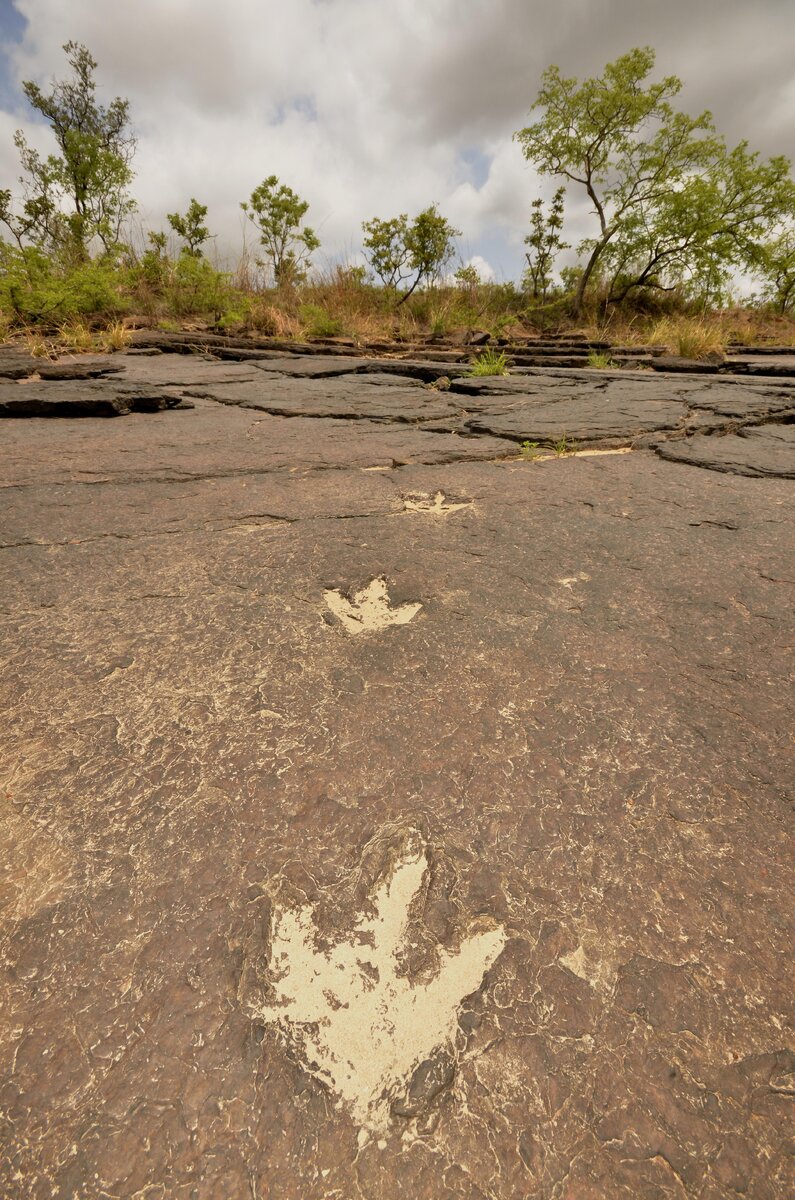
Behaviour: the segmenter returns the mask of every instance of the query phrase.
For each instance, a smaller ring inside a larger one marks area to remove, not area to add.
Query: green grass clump
[[[472,363],[471,374],[475,376],[500,376],[509,374],[507,357],[504,352],[497,352],[491,349],[487,349]]]

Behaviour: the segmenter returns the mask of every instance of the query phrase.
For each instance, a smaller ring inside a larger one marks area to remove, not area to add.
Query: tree
[[[363,242],[364,252],[372,269],[386,287],[396,289],[412,281],[398,303],[403,304],[422,282],[435,280],[454,256],[453,239],[461,235],[438,211],[436,205],[431,205],[417,215],[410,224],[406,213],[386,221],[376,218],[363,223],[364,238]]]
[[[763,164],[743,143],[731,152],[716,134],[710,112],[693,118],[674,110],[670,102],[682,88],[681,80],[671,75],[656,83],[645,83],[656,59],[649,47],[632,50],[606,66],[602,76],[582,82],[564,77],[554,65],[545,72],[535,108],[544,109],[540,119],[514,135],[540,173],[561,177],[584,187],[599,221],[599,233],[580,246],[588,255],[573,304],[579,315],[587,286],[596,269],[611,272],[609,299],[620,300],[636,287],[672,288],[684,278],[711,285],[731,267],[747,263],[750,250],[794,203],[789,161],[780,157]]]
[[[762,278],[766,285],[766,298],[770,300],[782,315],[795,308],[795,226],[781,230],[776,237],[760,248],[756,263],[756,274]]]
[[[20,129],[14,138],[24,174],[19,178],[23,189],[21,208],[15,210],[9,190],[0,191],[0,218],[20,246],[30,243],[78,262],[86,261],[92,241],[98,239],[107,252],[119,244],[122,225],[136,206],[126,191],[132,179],[131,163],[136,143],[129,127],[129,102],[116,97],[107,108],[96,103],[94,73],[98,65],[84,46],[70,41],[63,46],[73,75],[65,80],[53,82],[47,94],[32,80],[22,84],[29,103],[48,121],[59,151],[44,158],[29,143]]]
[[[375,218],[362,224],[365,237],[363,241],[364,253],[372,270],[386,288],[398,288],[411,277],[412,271],[409,264],[409,250],[406,244],[406,236],[408,228],[408,214],[401,214],[400,216],[386,220]]]
[[[201,247],[210,237],[209,228],[203,223],[208,211],[207,206],[200,205],[195,198],[191,198],[186,214],[182,215],[177,213],[167,214],[167,219],[172,229],[186,243],[182,251],[193,257],[200,258],[202,254]]]
[[[609,273],[608,301],[621,302],[634,288],[649,287],[666,290],[678,286],[698,295],[704,302],[721,300],[734,270],[751,270],[759,260],[772,229],[786,212],[795,209],[795,193],[788,160],[779,156],[764,162],[742,142],[730,152],[719,138],[712,154],[700,174],[694,174],[659,197],[655,205],[645,212],[637,212],[624,223],[620,237],[608,246],[602,260]]]
[[[261,244],[265,249],[277,286],[297,281],[305,276],[312,252],[319,248],[320,242],[312,228],[301,225],[309,206],[290,187],[279,183],[277,176],[271,175],[253,191],[249,200],[242,202],[241,207],[258,230]]]
[[[552,269],[556,256],[561,250],[569,248],[569,244],[562,240],[563,215],[565,188],[560,186],[555,193],[551,202],[548,213],[544,213],[543,200],[539,197],[532,203],[531,222],[531,232],[525,238],[525,243],[529,248],[525,256],[528,264],[525,279],[534,300],[545,302],[552,279]]]

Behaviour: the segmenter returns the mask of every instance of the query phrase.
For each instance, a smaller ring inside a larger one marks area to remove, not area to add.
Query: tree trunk
[[[575,297],[573,309],[574,318],[580,318],[582,311],[585,292],[591,276],[601,254],[612,236],[613,231],[611,229],[596,245],[581,276]]]

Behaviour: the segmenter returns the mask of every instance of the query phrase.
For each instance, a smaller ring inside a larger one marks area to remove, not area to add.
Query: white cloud
[[[473,255],[466,261],[465,266],[469,266],[474,267],[477,272],[479,277],[482,282],[493,282],[496,276],[494,269],[486,259],[479,255]]]
[[[144,223],[162,228],[166,212],[184,208],[192,195],[207,205],[220,253],[238,254],[242,243],[240,203],[266,175],[274,173],[311,202],[309,218],[320,234],[325,256],[357,256],[362,219],[418,211],[432,202],[463,232],[462,251],[497,264],[498,273],[520,275],[530,202],[539,191],[550,195],[549,180],[542,187],[510,136],[526,122],[542,69],[552,60],[576,75],[594,72],[631,45],[648,42],[660,47],[659,66],[693,81],[685,94],[688,107],[709,103],[732,137],[761,138],[764,151],[792,153],[795,116],[786,102],[793,86],[793,67],[782,25],[794,26],[791,6],[776,0],[759,0],[751,13],[740,0],[707,0],[687,8],[687,38],[680,36],[685,0],[650,9],[624,0],[562,0],[553,10],[521,0],[418,0],[226,0],[136,0],[135,4],[109,5],[90,0],[15,0],[28,25],[23,42],[10,52],[17,79],[62,77],[67,67],[61,44],[70,39],[85,43],[97,59],[101,97],[128,96],[139,141],[135,189]],[[0,170],[6,180],[17,175],[13,128],[31,123],[21,100],[18,114],[0,114]],[[588,207],[570,193],[571,242],[589,230]],[[472,171],[473,155],[483,169]]]

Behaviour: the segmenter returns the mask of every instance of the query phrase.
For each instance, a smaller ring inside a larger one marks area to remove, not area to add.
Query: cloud
[[[555,7],[515,0],[396,0],[387,5],[367,0],[240,0],[136,0],[135,5],[99,5],[93,0],[15,0],[24,22],[8,25],[19,40],[6,46],[6,77],[0,90],[0,171],[3,179],[16,178],[13,128],[32,122],[18,88],[22,79],[46,80],[65,74],[64,41],[83,41],[97,58],[101,96],[128,96],[139,141],[135,190],[144,224],[162,228],[166,212],[184,208],[192,195],[207,205],[220,252],[233,257],[240,251],[244,229],[239,204],[265,176],[275,173],[310,202],[310,221],[319,232],[325,255],[356,257],[363,219],[418,211],[433,202],[462,231],[461,254],[482,255],[500,272],[519,277],[530,202],[539,191],[548,196],[555,186],[538,180],[510,136],[526,123],[543,68],[553,61],[578,77],[600,71],[604,63],[637,43],[656,46],[660,72],[676,72],[686,80],[683,107],[713,109],[719,126],[734,141],[746,135],[763,153],[795,152],[794,72],[790,50],[795,21],[791,0],[759,0],[752,8],[742,0],[670,0],[665,6],[637,4],[636,0],[561,0]],[[568,240],[576,242],[588,231],[591,218],[583,201],[570,194]]]

